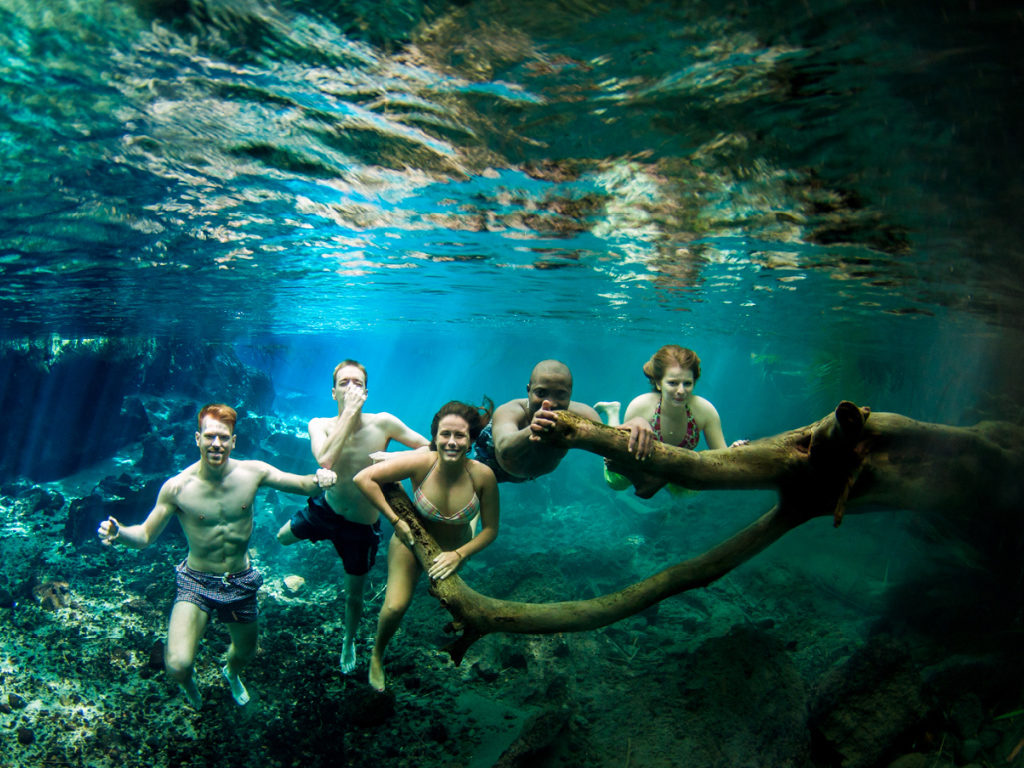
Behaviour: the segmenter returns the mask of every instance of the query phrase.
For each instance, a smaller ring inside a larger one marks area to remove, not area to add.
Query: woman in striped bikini
[[[403,452],[383,462],[363,469],[352,479],[366,496],[394,525],[395,531],[389,543],[387,586],[370,663],[369,682],[376,690],[384,691],[383,654],[411,602],[415,585],[422,569],[412,549],[413,537],[408,524],[401,520],[387,502],[381,486],[410,478],[414,491],[413,502],[424,526],[443,550],[426,571],[431,579],[444,579],[455,573],[465,561],[495,540],[499,525],[499,497],[494,472],[483,463],[467,458],[467,453],[490,418],[491,404],[481,409],[454,400],[443,406],[432,420],[430,450]],[[480,531],[474,535],[474,522],[478,515],[481,521]]]

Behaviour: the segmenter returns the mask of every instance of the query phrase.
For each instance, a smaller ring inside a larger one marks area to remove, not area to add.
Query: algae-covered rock
[[[4,415],[6,438],[0,445],[0,472],[13,476],[21,475],[38,482],[62,478],[93,464],[142,439],[156,428],[156,422],[140,395],[189,397],[198,402],[224,401],[244,413],[270,410],[275,391],[268,375],[241,362],[230,347],[159,340],[144,341],[97,339],[93,340],[61,340],[50,343],[0,345],[0,369],[10,371],[0,392],[0,410]],[[60,429],[40,428],[44,420],[59,411]],[[66,396],[69,385],[75,388],[75,397]]]
[[[811,724],[819,742],[838,757],[844,768],[869,768],[876,765],[901,744],[910,730],[918,726],[927,709],[922,693],[922,679],[907,650],[901,644],[882,638],[875,638],[845,663],[826,674],[818,684],[812,711]]]

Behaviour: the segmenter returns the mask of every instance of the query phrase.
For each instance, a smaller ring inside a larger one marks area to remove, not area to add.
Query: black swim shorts
[[[190,569],[184,561],[176,567],[177,594],[174,601],[191,602],[208,614],[216,613],[219,619],[226,622],[251,623],[258,620],[258,609],[256,595],[264,580],[259,571],[252,567],[233,574],[215,574]]]
[[[510,474],[501,467],[496,456],[492,432],[492,426],[489,422],[479,434],[474,444],[474,459],[490,467],[494,473],[497,483],[507,482],[518,483],[525,482],[532,478],[519,477]]]
[[[353,522],[334,512],[323,496],[308,500],[307,507],[296,512],[290,522],[291,531],[298,539],[313,541],[331,540],[342,561],[346,573],[357,576],[367,574],[374,564],[381,537],[379,520],[371,525]]]

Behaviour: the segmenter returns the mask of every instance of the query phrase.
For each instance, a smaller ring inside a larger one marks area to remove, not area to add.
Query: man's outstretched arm
[[[171,478],[161,487],[156,504],[142,523],[123,527],[113,516],[100,523],[97,533],[104,544],[110,545],[117,541],[135,549],[142,549],[150,545],[162,532],[177,511],[176,496],[178,485],[177,478]]]

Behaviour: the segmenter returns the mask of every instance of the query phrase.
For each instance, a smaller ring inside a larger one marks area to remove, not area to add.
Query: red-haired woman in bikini
[[[664,345],[643,365],[643,371],[650,382],[652,390],[633,399],[627,407],[623,422],[619,424],[619,403],[613,401],[597,403],[594,408],[607,418],[609,426],[618,426],[631,431],[630,448],[638,458],[642,459],[649,455],[655,441],[692,450],[696,449],[702,433],[709,449],[727,448],[719,415],[711,402],[692,391],[701,374],[700,359],[693,350],[676,345]],[[629,482],[623,476],[606,470],[605,476],[610,486],[618,490],[628,486]],[[743,444],[747,441],[736,441],[733,445]]]

